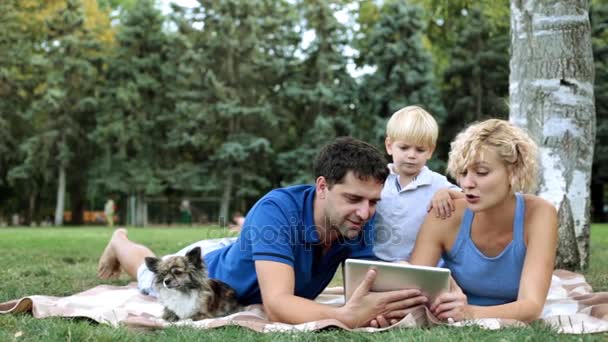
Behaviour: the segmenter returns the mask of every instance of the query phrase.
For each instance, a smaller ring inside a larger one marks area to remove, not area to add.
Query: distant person
[[[238,233],[240,232],[245,221],[245,218],[239,211],[235,212],[232,218],[233,222],[233,223],[229,225],[229,231]]]
[[[116,208],[114,201],[113,201],[110,197],[105,204],[104,209],[104,213],[106,221],[107,226],[111,228],[113,228],[114,224],[114,220]]]
[[[270,320],[296,324],[330,318],[338,319],[352,328],[365,325],[386,326],[404,317],[404,308],[423,303],[427,300],[417,289],[383,292],[369,292],[377,272],[369,270],[366,278],[343,307],[336,307],[316,303],[313,299],[317,297],[331,281],[340,263],[349,258],[362,258],[375,259],[372,246],[373,240],[374,215],[384,181],[388,173],[383,155],[373,146],[352,138],[340,138],[322,148],[314,163],[315,184],[293,186],[273,190],[260,199],[249,211],[238,239],[226,246],[210,246],[210,241],[200,241],[181,250],[181,256],[198,245],[206,253],[203,257],[208,267],[209,276],[224,282],[236,290],[239,302],[244,305],[262,303]],[[98,275],[104,279],[118,276],[122,268],[137,281],[141,292],[153,294],[153,274],[145,267],[144,258],[154,255],[151,250],[128,239],[126,229],[117,229],[99,260]]]
[[[484,318],[505,318],[528,322],[538,319],[542,311],[551,281],[558,239],[556,208],[544,199],[530,194],[535,190],[538,173],[538,150],[536,144],[523,130],[504,120],[492,119],[472,125],[458,135],[452,144],[449,156],[448,171],[458,182],[466,198],[455,200],[455,212],[444,221],[433,215],[428,215],[420,231],[410,261],[414,264],[434,266],[441,256],[457,284],[451,292],[440,295],[430,308],[438,318],[456,320]]]
[[[454,206],[452,198],[460,198],[464,196],[458,187],[448,181],[446,177],[429,169],[426,164],[434,152],[438,135],[438,126],[434,118],[422,108],[417,106],[408,106],[399,110],[392,115],[387,124],[385,143],[386,150],[393,160],[388,166],[390,173],[385,183],[377,209],[374,251],[378,258],[388,261],[409,260],[419,230],[428,212],[432,208],[437,216],[444,218],[450,216]]]
[[[190,225],[192,222],[192,211],[190,203],[190,201],[185,199],[181,202],[180,208],[181,220],[180,218],[181,223]]]

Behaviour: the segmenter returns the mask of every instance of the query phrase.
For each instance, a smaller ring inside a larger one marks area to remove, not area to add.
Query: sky
[[[184,7],[193,7],[198,6],[198,0],[160,0],[161,11],[165,14],[171,12],[170,4],[174,3]],[[356,68],[356,65],[351,61],[347,66],[349,73],[355,78],[374,71],[374,68],[367,66],[360,68]],[[302,44],[304,49],[315,39],[315,33],[311,30],[304,32]],[[335,14],[337,20],[344,24],[348,22],[350,18],[346,10]],[[349,47],[345,48],[345,54],[350,57],[356,56],[357,51]]]

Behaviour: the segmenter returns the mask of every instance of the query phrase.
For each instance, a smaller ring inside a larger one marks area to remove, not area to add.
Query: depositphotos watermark
[[[291,245],[304,244],[306,248],[312,248],[314,245],[322,243],[319,239],[315,225],[305,225],[301,220],[292,218],[288,224],[282,224],[274,225],[268,224],[257,226],[253,224],[245,224],[240,233],[244,235],[240,240],[241,248],[244,249],[248,241],[255,243],[273,245]],[[374,244],[380,244],[401,245],[410,242],[402,232],[399,234],[389,229],[378,229],[378,226],[371,229],[364,225],[365,228],[355,237],[351,239],[341,237],[339,244],[350,245],[355,246],[363,243],[367,245]],[[221,229],[209,231],[209,238],[222,238],[226,237],[226,230],[232,229],[225,218],[220,218],[218,223]],[[341,229],[334,228],[338,233]],[[415,235],[411,240],[415,240]]]

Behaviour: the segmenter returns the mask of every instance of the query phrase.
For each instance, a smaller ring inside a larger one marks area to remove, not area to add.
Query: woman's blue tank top
[[[488,257],[479,250],[471,239],[471,226],[475,214],[467,208],[462,219],[460,230],[451,250],[443,253],[444,267],[450,269],[453,277],[467,296],[468,304],[486,306],[503,304],[515,301],[518,295],[520,279],[526,252],[526,248],[524,240],[524,225],[525,203],[523,195],[517,192],[515,215],[513,227],[513,239],[501,253],[494,257]]]

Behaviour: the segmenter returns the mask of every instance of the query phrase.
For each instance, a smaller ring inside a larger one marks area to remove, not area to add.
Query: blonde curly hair
[[[489,148],[493,149],[510,170],[511,176],[509,181],[513,192],[533,193],[536,189],[538,180],[538,149],[537,145],[524,130],[504,120],[490,119],[473,124],[457,135],[451,146],[447,170],[452,177],[458,180],[463,171],[479,158],[483,159],[483,152]]]

